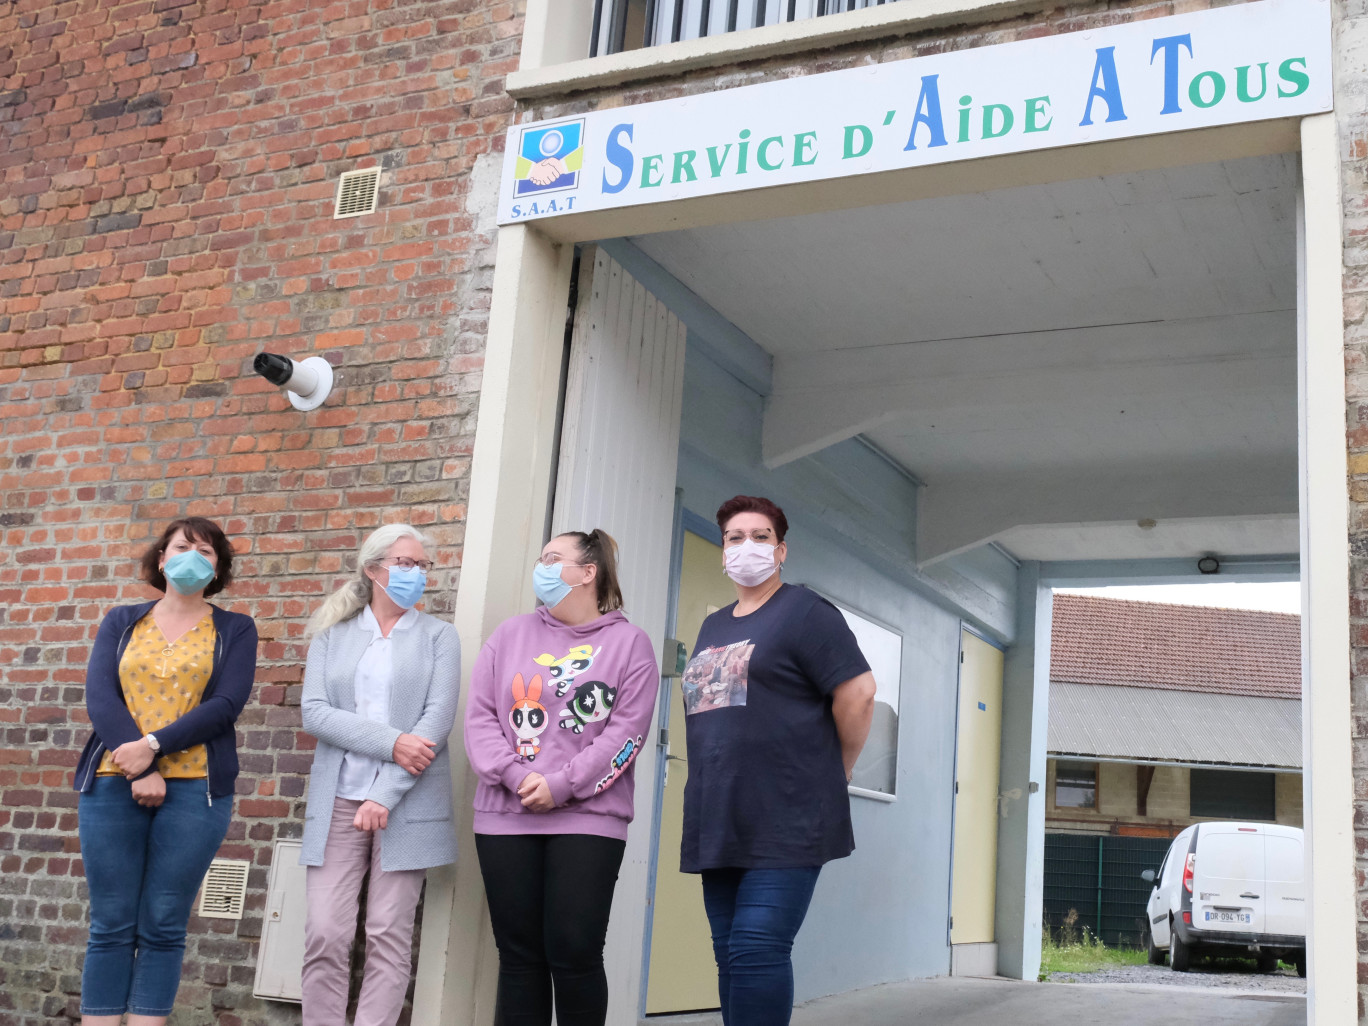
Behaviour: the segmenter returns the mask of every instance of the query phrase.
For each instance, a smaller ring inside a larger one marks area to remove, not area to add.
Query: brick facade
[[[1350,635],[1352,650],[1351,708],[1348,712],[1353,741],[1358,962],[1358,1022],[1368,1022],[1368,316],[1368,277],[1363,273],[1368,257],[1365,211],[1368,207],[1368,98],[1363,87],[1368,75],[1363,49],[1368,39],[1367,7],[1359,0],[1334,0],[1332,7],[1335,29],[1335,103],[1340,139],[1344,258],[1343,274],[1347,421],[1350,565]]]
[[[87,731],[82,688],[84,665],[101,614],[111,605],[153,594],[134,579],[134,560],[162,522],[184,513],[215,517],[236,540],[242,559],[227,606],[256,616],[262,638],[257,688],[238,725],[242,766],[236,815],[221,855],[253,861],[247,913],[241,922],[193,919],[176,1022],[236,1024],[298,1021],[296,1006],[253,1000],[251,988],[273,841],[299,836],[311,743],[298,729],[303,617],[349,566],[359,538],[384,519],[407,519],[433,532],[443,570],[425,608],[449,616],[457,578],[494,244],[493,220],[471,201],[472,183],[498,162],[511,107],[501,80],[517,63],[523,5],[485,0],[332,2],[192,0],[19,0],[0,7],[0,562],[0,1024],[63,1023],[76,1016],[86,912],[70,773]],[[339,369],[337,391],[326,407],[306,417],[249,369],[260,351],[327,356]],[[378,213],[333,221],[335,182],[345,169],[383,167]]]

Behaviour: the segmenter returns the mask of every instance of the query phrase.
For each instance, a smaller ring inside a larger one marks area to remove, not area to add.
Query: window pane
[[[1096,790],[1097,764],[1061,762],[1056,764],[1055,799],[1056,807],[1086,808],[1091,809],[1096,808]]]
[[[1249,821],[1275,821],[1275,779],[1272,773],[1193,769],[1190,775],[1191,816]]]

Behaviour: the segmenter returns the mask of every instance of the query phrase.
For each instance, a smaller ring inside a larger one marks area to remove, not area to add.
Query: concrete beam
[[[1076,560],[1039,563],[1041,580],[1053,588],[1079,588],[1121,584],[1132,585],[1153,585],[1183,583],[1262,583],[1295,581],[1300,579],[1300,561],[1297,553],[1276,555],[1220,557],[1220,568],[1216,574],[1201,574],[1194,559]]]
[[[1207,459],[1179,462],[1171,460],[1139,465],[1079,464],[1049,470],[983,474],[931,483],[919,493],[917,554],[919,564],[924,565],[999,538],[1012,528],[1027,525],[1108,524],[1154,517],[1160,522],[1207,518],[1285,517],[1297,515],[1296,454],[1258,453],[1241,458]]]
[[[910,412],[925,414],[966,408],[1043,407],[1069,406],[1083,396],[1143,403],[1147,397],[1291,395],[1296,378],[1295,317],[1290,310],[1245,315],[1085,327],[1053,331],[896,344],[782,355],[774,363],[774,390],[766,406],[762,453],[767,467],[779,466]]]

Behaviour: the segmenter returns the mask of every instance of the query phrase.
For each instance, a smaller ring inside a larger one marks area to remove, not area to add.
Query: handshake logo
[[[515,196],[523,196],[575,190],[579,184],[584,152],[584,120],[573,121],[524,130],[521,135],[515,177]]]

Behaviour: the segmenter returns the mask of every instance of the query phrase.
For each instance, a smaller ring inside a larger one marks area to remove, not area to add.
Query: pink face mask
[[[746,539],[740,544],[724,550],[724,571],[737,584],[744,587],[755,587],[770,578],[776,569],[774,545],[758,543],[750,539]]]

